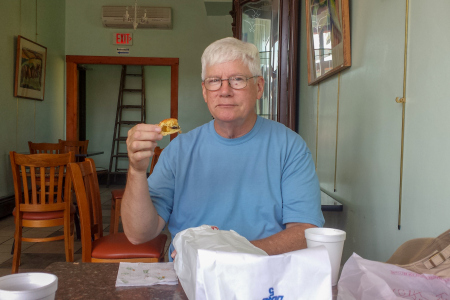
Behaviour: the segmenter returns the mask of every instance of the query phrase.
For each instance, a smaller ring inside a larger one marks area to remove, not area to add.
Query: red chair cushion
[[[124,189],[119,189],[121,190],[112,190],[111,192],[113,200],[114,199],[122,199],[124,193]]]
[[[164,250],[167,237],[165,234],[161,234],[151,241],[141,244],[135,245],[128,241],[124,233],[117,233],[108,235],[93,241],[92,247],[93,248],[91,257],[101,259],[148,258],[161,258],[164,254]]]
[[[47,212],[24,212],[22,218],[25,220],[45,220],[63,218],[64,216],[64,211],[51,211]],[[76,212],[76,208],[72,203],[70,213],[73,214]],[[14,217],[16,212],[16,208],[15,207],[13,211],[13,215]]]

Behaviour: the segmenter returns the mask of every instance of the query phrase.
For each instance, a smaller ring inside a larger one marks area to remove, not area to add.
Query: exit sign
[[[132,33],[115,33],[114,36],[114,44],[117,45],[132,45]]]

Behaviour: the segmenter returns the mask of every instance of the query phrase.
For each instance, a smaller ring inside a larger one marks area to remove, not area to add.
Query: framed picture
[[[18,97],[44,101],[45,83],[47,48],[23,37],[19,35],[17,41],[16,69],[15,78],[14,96]]]
[[[307,50],[308,72],[308,84],[313,85],[351,66],[350,30],[349,11],[348,0],[306,0],[306,7]]]

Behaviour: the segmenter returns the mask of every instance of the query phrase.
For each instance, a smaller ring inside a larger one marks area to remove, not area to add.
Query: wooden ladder
[[[146,102],[145,93],[145,85],[144,66],[140,66],[142,72],[135,74],[127,73],[127,66],[123,64],[121,74],[119,94],[118,98],[114,130],[107,181],[107,186],[109,187],[111,175],[115,175],[114,178],[118,175],[127,173],[127,168],[119,167],[119,160],[121,160],[121,164],[128,160],[126,148],[127,131],[133,126],[140,123],[145,123],[146,117],[145,106]],[[141,88],[126,88],[126,77],[141,77]],[[134,103],[126,103],[131,101],[129,100],[124,102],[124,98],[132,98],[123,96],[127,95],[140,93],[141,95],[140,104]],[[140,111],[140,117],[136,114]],[[124,114],[126,115],[124,119]]]

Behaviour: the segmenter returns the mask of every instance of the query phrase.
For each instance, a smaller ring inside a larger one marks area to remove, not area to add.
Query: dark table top
[[[72,300],[77,299],[163,299],[184,300],[188,299],[183,290],[180,284],[176,285],[158,285],[147,287],[115,287],[119,263],[84,263],[54,262],[43,271],[58,276],[58,287],[55,300],[62,299]]]
[[[324,211],[343,211],[343,206],[340,202],[333,198],[329,195],[323,191],[321,191],[321,210]]]
[[[104,154],[104,151],[88,151],[87,153],[83,154],[75,154],[76,157],[88,157],[97,155]]]
[[[55,300],[97,299],[141,299],[188,300],[186,295],[180,284],[176,285],[158,285],[147,287],[115,287],[119,263],[86,263],[54,262],[43,271],[58,276],[58,287]],[[336,300],[338,291],[336,285],[332,289],[332,299]]]

